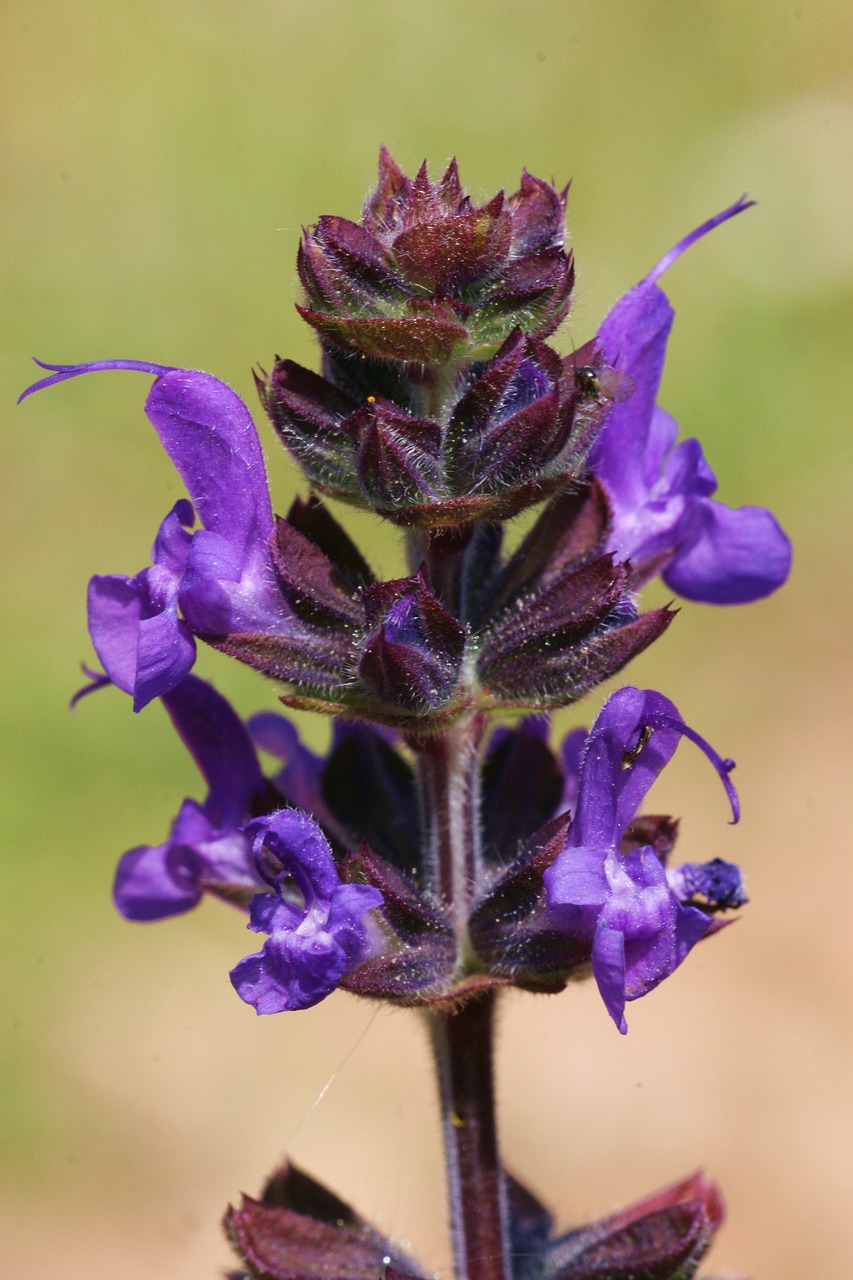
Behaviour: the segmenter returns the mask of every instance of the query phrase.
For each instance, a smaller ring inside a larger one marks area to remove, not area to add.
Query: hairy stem
[[[490,990],[453,1009],[428,1014],[439,1088],[456,1280],[511,1280],[505,1181],[498,1154],[493,1072],[493,1039],[495,992]],[[476,961],[469,941],[468,922],[475,894],[484,881],[481,840],[481,749],[486,717],[472,711],[441,732],[408,739],[416,755],[426,847],[424,863],[431,890],[447,905],[456,938],[457,976],[462,977]],[[420,562],[426,563],[434,590],[444,605],[460,616],[464,614],[462,595],[466,551],[470,542],[470,530],[409,536],[409,552],[413,568]]]
[[[496,994],[492,991],[472,999],[456,1011],[430,1014],[433,1047],[438,1078],[449,1195],[455,1280],[511,1280],[505,1180],[499,1158],[495,1111],[493,1068],[493,1037]]]
[[[433,890],[448,905],[458,943],[459,964],[463,966],[468,952],[467,927],[475,886],[482,882],[480,812],[480,768],[479,751],[483,728],[483,716],[475,713],[464,717],[444,732],[424,737],[413,744],[418,754],[418,770],[425,830],[427,834],[426,865]]]

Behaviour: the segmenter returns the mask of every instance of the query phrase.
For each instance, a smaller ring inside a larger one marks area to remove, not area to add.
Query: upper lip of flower
[[[680,240],[644,278],[617,302],[600,326],[597,341],[607,361],[630,375],[635,389],[628,400],[614,405],[590,453],[590,466],[609,494],[615,515],[610,548],[623,559],[631,558],[637,587],[659,571],[672,589],[687,598],[714,603],[746,603],[766,596],[785,581],[791,565],[791,548],[787,537],[771,513],[762,508],[746,507],[734,511],[711,498],[718,484],[695,439],[676,443],[677,425],[655,405],[674,311],[657,281],[689,246],[754,203],[743,197]]]

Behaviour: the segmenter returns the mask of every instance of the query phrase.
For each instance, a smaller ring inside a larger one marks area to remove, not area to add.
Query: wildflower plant
[[[506,1172],[497,1146],[492,1051],[494,1012],[504,988],[550,993],[591,976],[618,1031],[627,1032],[626,1006],[654,989],[746,902],[738,868],[718,858],[677,863],[675,819],[643,811],[647,792],[685,738],[704,753],[738,819],[732,760],[721,758],[663,693],[625,685],[607,699],[591,726],[549,745],[549,712],[579,701],[666,633],[676,611],[640,608],[640,589],[658,574],[676,596],[717,604],[745,604],[775,591],[790,570],[789,540],[763,507],[728,508],[713,498],[717,482],[696,439],[683,439],[657,398],[673,311],[659,282],[670,264],[696,240],[749,206],[742,199],[688,235],[615,304],[591,339],[564,358],[547,343],[571,310],[575,263],[564,242],[566,193],[524,171],[518,192],[476,205],[461,187],[455,161],[435,183],[424,166],[410,179],[385,150],[360,222],[325,216],[304,232],[298,255],[302,316],[318,335],[321,372],[279,358],[256,375],[262,409],[308,483],[284,517],[274,515],[258,435],[247,406],[213,375],[129,359],[54,366],[27,393],[97,370],[137,370],[152,380],[144,409],[188,492],[162,520],[147,568],[129,576],[93,576],[88,590],[89,631],[102,668],[82,693],[111,684],[131,697],[136,711],[159,698],[204,779],[198,797],[184,800],[165,841],[125,852],[115,873],[115,905],[128,920],[149,921],[187,912],[211,894],[241,912],[256,941],[230,974],[237,995],[261,1015],[308,1008],[338,989],[420,1010],[430,1031],[441,1103],[456,1280],[684,1280],[693,1275],[724,1213],[717,1187],[699,1174],[599,1223],[559,1234],[543,1204]],[[287,1280],[423,1277],[423,1269],[306,1174],[287,1164],[224,1219],[245,1278]],[[223,697],[192,671],[199,641],[267,675],[281,704],[333,716],[332,746],[324,757],[307,750],[287,716],[268,709],[244,723]],[[398,529],[409,572],[383,582],[333,513],[335,502],[364,508]],[[526,533],[505,551],[506,523],[530,510]],[[279,762],[265,775],[259,751]]]

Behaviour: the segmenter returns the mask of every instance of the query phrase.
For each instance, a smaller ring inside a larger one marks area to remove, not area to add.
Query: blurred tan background
[[[602,1214],[702,1165],[722,1181],[731,1212],[707,1272],[782,1280],[841,1280],[850,1274],[851,1132],[851,692],[850,363],[853,262],[853,20],[849,4],[627,1],[601,2],[186,0],[4,2],[1,53],[3,500],[3,849],[0,1271],[44,1280],[188,1280],[218,1275],[229,1259],[217,1218],[240,1189],[252,1192],[286,1151],[448,1276],[441,1171],[426,1042],[415,1017],[336,997],[307,1013],[260,1020],[232,994],[226,972],[250,944],[237,916],[213,903],[186,919],[135,927],[114,916],[108,895],[116,857],[131,844],[161,839],[184,794],[199,794],[193,770],[158,707],[137,718],[116,692],[65,710],[88,650],[83,599],[89,573],[141,569],[158,522],[181,490],[141,410],[149,380],[130,374],[85,378],[13,407],[34,373],[29,356],[67,362],[123,356],[209,369],[254,401],[250,367],[280,352],[310,364],[313,342],[293,310],[298,227],[325,212],[356,216],[382,141],[406,168],[458,156],[464,180],[479,197],[516,184],[521,167],[573,184],[569,221],[580,272],[575,315],[559,342],[584,341],[611,302],[685,232],[748,190],[761,204],[693,249],[665,281],[678,312],[662,399],[688,434],[700,434],[727,501],[772,504],[796,541],[795,575],[783,594],[747,610],[686,607],[665,640],[631,669],[631,680],[661,687],[722,752],[736,756],[745,819],[728,828],[723,794],[698,754],[686,747],[657,790],[654,808],[683,815],[681,858],[727,857],[745,865],[752,904],[736,927],[699,949],[662,989],[629,1008],[630,1035],[619,1038],[590,985],[552,999],[510,998],[503,1020],[499,1072],[506,1159],[569,1221]],[[273,704],[273,689],[209,652],[198,665],[247,713]],[[297,478],[264,426],[276,507],[285,510]],[[376,562],[394,564],[385,535],[367,529]],[[328,729],[318,722],[304,730],[319,747]]]

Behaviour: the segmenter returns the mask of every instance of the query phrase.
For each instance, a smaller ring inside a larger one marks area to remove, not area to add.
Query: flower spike
[[[556,1234],[550,1211],[502,1169],[494,1111],[494,1010],[501,987],[548,993],[592,975],[609,1016],[624,1035],[626,1005],[653,990],[747,901],[739,868],[718,858],[671,865],[679,821],[641,810],[649,791],[685,737],[706,755],[739,819],[732,760],[721,756],[659,691],[625,686],[606,700],[593,724],[550,747],[548,714],[601,685],[667,630],[678,610],[639,611],[638,590],[657,573],[680,596],[721,605],[758,600],[783,583],[790,566],[790,544],[770,511],[715,502],[716,479],[701,451],[656,404],[674,312],[659,282],[688,247],[753,204],[745,196],[680,239],[611,310],[595,334],[564,358],[546,343],[571,310],[575,271],[565,232],[566,192],[523,170],[518,190],[477,203],[463,189],[455,159],[435,181],[424,162],[410,178],[382,148],[377,183],[358,220],[323,215],[303,230],[297,255],[301,314],[320,340],[317,372],[277,356],[254,376],[264,411],[310,487],[283,516],[274,515],[260,440],[246,404],[212,374],[133,359],[38,365],[42,375],[20,398],[86,373],[125,369],[150,376],[145,411],[186,490],[160,524],[147,566],[133,576],[97,575],[89,582],[89,631],[101,665],[72,702],[109,683],[131,695],[135,711],[159,699],[203,777],[204,797],[184,799],[163,843],[129,849],[115,871],[114,902],[125,919],[149,922],[187,912],[210,894],[241,910],[261,942],[230,971],[233,988],[259,1015],[310,1008],[336,990],[428,1011],[449,1177],[454,1275],[472,1280],[688,1280],[724,1217],[718,1188],[699,1173],[600,1222]],[[284,1164],[261,1193],[228,1211],[224,1225],[241,1261],[230,1279],[425,1280],[422,1268],[309,1175]],[[276,681],[281,704],[335,716],[328,753],[314,754],[284,717],[266,709],[246,723],[212,687],[192,674],[199,640]],[[324,499],[366,509],[404,531],[404,562],[382,581]],[[542,509],[520,538],[502,526],[532,505]],[[495,718],[533,711],[510,728]]]

